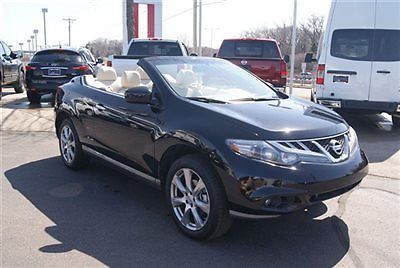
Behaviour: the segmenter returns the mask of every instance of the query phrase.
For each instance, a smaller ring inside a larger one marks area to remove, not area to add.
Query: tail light
[[[35,70],[38,68],[33,66],[27,65],[26,64],[25,69],[26,71],[31,70]]]
[[[283,60],[281,63],[281,78],[287,78],[287,66],[285,62]]]
[[[85,71],[86,71],[90,68],[86,65],[80,65],[82,66],[77,66],[73,67],[74,70]]]
[[[316,84],[323,85],[324,83],[325,64],[321,64],[323,65],[318,65],[317,69]]]
[[[112,61],[108,60],[106,65],[109,67],[112,67]]]

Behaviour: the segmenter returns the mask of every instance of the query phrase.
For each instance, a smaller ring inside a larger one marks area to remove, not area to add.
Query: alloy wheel
[[[66,125],[64,125],[61,131],[60,140],[60,144],[62,155],[64,159],[68,164],[72,164],[74,160],[75,156],[75,142],[74,135],[70,126]]]
[[[210,209],[210,204],[209,195],[206,186],[201,178],[194,170],[187,168],[182,168],[175,173],[172,180],[170,190],[171,204],[175,215],[182,225],[186,228],[193,231],[197,231],[204,227],[209,217]]]

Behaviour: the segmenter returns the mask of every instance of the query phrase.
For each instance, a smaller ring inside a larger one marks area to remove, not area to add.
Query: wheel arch
[[[67,118],[70,118],[70,116],[68,112],[64,111],[59,111],[56,116],[55,123],[56,133],[57,137],[59,132],[59,127],[60,127],[62,122]]]

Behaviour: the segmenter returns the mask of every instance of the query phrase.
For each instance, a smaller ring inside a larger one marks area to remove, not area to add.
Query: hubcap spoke
[[[195,203],[196,207],[200,208],[202,211],[208,215],[209,213],[209,204],[205,202],[200,200],[196,200]]]
[[[197,208],[193,207],[191,208],[191,212],[194,218],[196,228],[201,228],[203,224],[203,221],[200,216],[197,210]]]
[[[190,215],[191,211],[189,207],[187,206],[186,205],[184,213],[181,220],[182,224],[185,226],[189,225],[190,221]]]
[[[180,179],[177,175],[175,175],[172,183],[176,186],[181,193],[186,193],[187,191],[186,187],[183,185]]]
[[[183,170],[184,176],[186,187],[189,191],[190,192],[192,192],[192,173],[190,169],[185,169]]]
[[[175,198],[174,198],[170,201],[172,201],[172,205],[175,207],[179,206],[183,204],[185,204],[186,199],[182,197],[181,198],[177,197]]]
[[[193,195],[195,195],[195,196],[199,194],[201,191],[202,190],[206,187],[205,186],[202,180],[199,180],[197,183],[197,184],[193,191]]]

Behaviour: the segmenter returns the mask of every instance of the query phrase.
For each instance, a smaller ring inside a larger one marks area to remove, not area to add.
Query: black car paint
[[[55,93],[57,87],[63,84],[67,83],[74,77],[79,76],[85,74],[94,74],[94,66],[88,62],[86,57],[81,54],[80,50],[70,49],[45,49],[38,52],[33,56],[31,61],[27,64],[27,68],[31,66],[38,69],[32,70],[26,69],[26,74],[25,81],[27,87],[27,91],[31,90],[36,92],[37,94],[42,95],[50,93]],[[48,51],[65,51],[78,54],[82,59],[82,63],[66,63],[44,62],[38,62],[34,61],[34,58],[37,53],[42,53]],[[48,69],[45,68],[61,68],[61,77],[53,77],[45,76]],[[88,67],[88,71],[75,70],[71,68],[79,66],[84,65]]]
[[[7,85],[9,85],[18,82],[19,76],[20,74],[23,70],[23,64],[20,60],[19,56],[13,52],[11,50],[4,42],[0,40],[0,82],[2,86]],[[10,54],[5,54],[5,48],[3,47],[7,47],[8,50],[11,51]]]
[[[151,63],[154,58],[140,59],[138,64],[147,72],[154,83],[153,95],[160,100],[151,104],[137,104],[127,103],[122,95],[91,88],[84,84],[84,77],[77,77],[60,89],[57,95],[56,109],[57,113],[56,128],[63,117],[67,116],[72,119],[82,143],[112,158],[152,177],[162,185],[171,160],[185,153],[197,153],[208,159],[221,179],[230,205],[230,209],[251,215],[266,214],[282,214],[301,208],[311,203],[334,196],[357,185],[368,172],[367,159],[361,150],[357,149],[347,161],[333,164],[300,163],[293,168],[278,166],[248,159],[233,153],[226,143],[226,139],[267,140],[293,140],[331,136],[348,131],[348,125],[339,115],[324,107],[309,102],[291,98],[259,102],[242,102],[226,104],[205,103],[177,96]],[[265,198],[283,197],[293,199],[292,203],[279,209],[268,209],[264,204]]]

